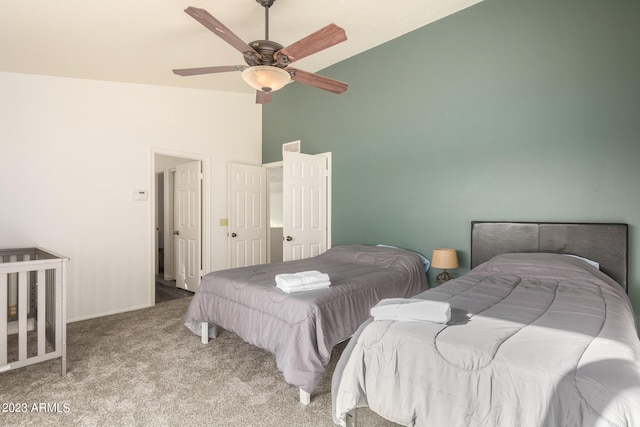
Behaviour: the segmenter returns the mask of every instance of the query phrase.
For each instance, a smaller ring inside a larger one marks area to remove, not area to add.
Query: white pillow
[[[583,261],[595,268],[599,270],[599,263],[590,259],[575,255],[569,254],[565,254],[563,255],[573,257]]]
[[[430,266],[430,260],[429,260],[421,254],[414,251],[410,251],[413,252],[420,257],[422,261],[424,266],[425,272],[427,272]],[[399,249],[398,247],[389,245],[382,244],[378,244],[375,246]]]

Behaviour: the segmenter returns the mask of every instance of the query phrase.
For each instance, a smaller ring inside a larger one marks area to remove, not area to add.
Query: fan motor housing
[[[249,46],[254,50],[259,53],[261,57],[256,56],[253,52],[248,52],[244,54],[245,61],[249,66],[266,65],[275,66],[281,68],[286,67],[289,63],[288,58],[284,55],[278,55],[277,59],[274,54],[284,48],[282,45],[276,42],[269,40],[257,40],[249,43]]]

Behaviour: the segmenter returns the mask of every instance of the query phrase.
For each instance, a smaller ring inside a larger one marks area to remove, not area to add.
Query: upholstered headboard
[[[612,278],[627,290],[628,284],[628,225],[617,223],[573,223],[472,221],[471,226],[471,269],[499,254],[519,252],[546,252],[577,255],[596,261],[600,264],[600,270]]]

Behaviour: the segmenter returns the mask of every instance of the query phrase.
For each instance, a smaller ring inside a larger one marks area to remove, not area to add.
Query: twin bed
[[[194,296],[185,316],[185,325],[206,342],[209,335],[215,336],[217,326],[233,332],[245,341],[274,354],[278,369],[282,372],[286,382],[300,388],[300,402],[307,404],[310,400],[310,395],[319,382],[330,359],[332,348],[352,335],[369,316],[370,310],[380,299],[394,297],[410,297],[425,290],[427,286],[424,261],[417,253],[397,248],[356,245],[335,247],[316,257],[301,260],[239,268],[214,272],[206,275]],[[275,275],[300,272],[316,270],[329,275],[331,284],[328,288],[287,294],[275,286]]]
[[[449,302],[452,320],[445,324],[427,322],[367,321],[360,327],[343,352],[332,379],[333,418],[336,424],[356,424],[357,407],[368,407],[383,417],[401,425],[513,426],[640,426],[640,347],[632,308],[625,292],[627,285],[627,226],[623,224],[574,224],[473,222],[472,230],[472,270],[467,274],[421,294],[415,298]]]
[[[351,337],[332,376],[333,421],[337,424],[357,424],[357,407],[367,407],[387,419],[403,425],[526,426],[625,426],[640,425],[640,347],[633,312],[627,294],[628,232],[626,224],[589,224],[472,222],[471,272],[428,291],[423,262],[417,254],[399,249],[364,246],[336,247],[312,259],[211,273],[205,277],[186,314],[185,324],[206,341],[217,325],[274,354],[286,381],[300,389],[301,402],[306,403],[322,376],[334,345]],[[368,312],[381,298],[410,297],[449,302],[452,320],[445,324],[429,322],[373,321]],[[275,287],[275,274],[317,269],[330,275],[332,285],[329,289],[287,294]]]

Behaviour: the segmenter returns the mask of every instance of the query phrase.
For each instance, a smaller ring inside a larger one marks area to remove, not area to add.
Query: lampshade
[[[453,249],[442,248],[434,249],[431,262],[431,266],[435,268],[442,269],[455,269],[459,267],[458,263],[456,251]]]
[[[291,77],[289,73],[283,69],[273,66],[254,66],[246,68],[242,71],[241,76],[245,82],[257,90],[268,92],[277,91],[286,85],[291,79]]]

